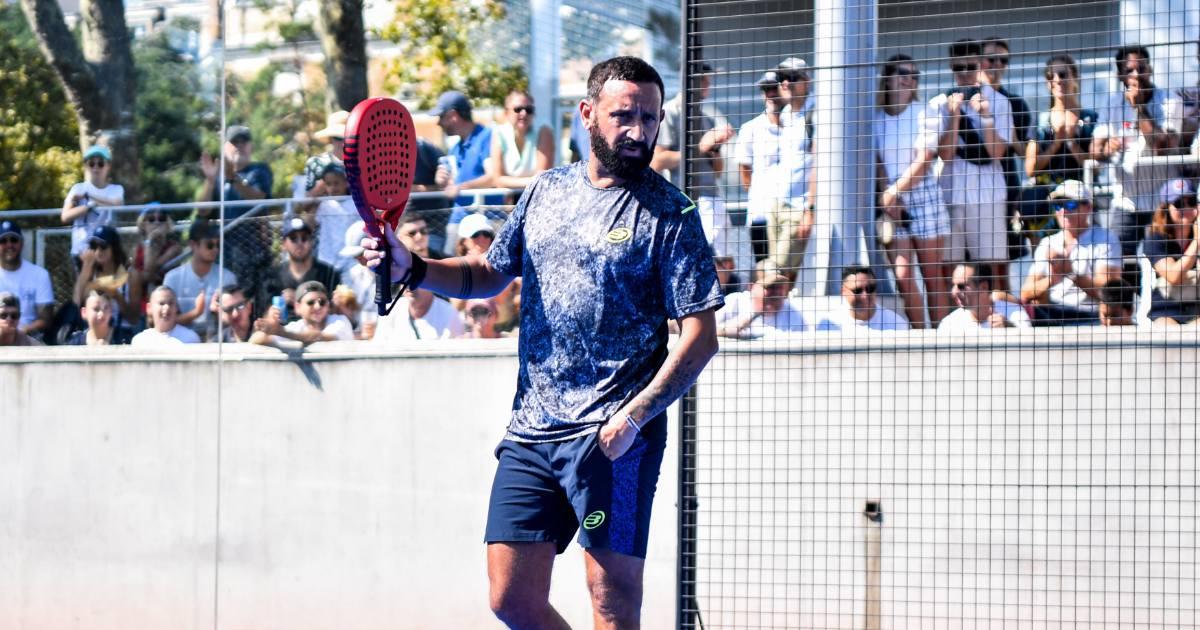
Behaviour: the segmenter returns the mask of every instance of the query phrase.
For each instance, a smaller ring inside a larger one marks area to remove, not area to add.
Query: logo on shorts
[[[632,231],[629,228],[622,227],[611,230],[606,236],[606,240],[611,243],[616,244],[623,242],[630,239],[632,235]]]
[[[598,510],[587,515],[583,521],[583,528],[587,530],[592,530],[602,525],[606,518],[604,512]]]

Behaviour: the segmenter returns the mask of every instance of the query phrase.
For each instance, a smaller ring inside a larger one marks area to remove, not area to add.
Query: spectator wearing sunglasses
[[[1092,224],[1092,194],[1080,181],[1069,180],[1056,188],[1050,195],[1050,202],[1061,230],[1042,240],[1035,251],[1033,263],[1021,290],[1021,302],[1034,305],[1034,321],[1037,326],[1096,324],[1098,315],[1100,290],[1110,280],[1121,276],[1121,248],[1116,236],[1108,230]]]
[[[170,217],[156,201],[146,205],[140,212],[136,223],[139,239],[130,266],[131,299],[141,304],[143,311],[151,291],[163,282],[166,272],[170,270],[167,266],[181,254],[183,249]]]
[[[0,291],[0,346],[42,346],[41,342],[27,335],[20,330],[19,322],[21,317],[21,304],[19,298],[13,293],[5,291]]]
[[[1045,237],[1057,229],[1054,215],[1049,206],[1048,196],[1059,185],[1068,180],[1082,181],[1084,177],[1084,165],[1090,156],[1093,135],[1097,125],[1098,113],[1082,107],[1080,96],[1080,77],[1078,65],[1070,55],[1053,55],[1045,64],[1045,81],[1051,100],[1051,110],[1040,114],[1034,139],[1028,142],[1025,152],[1025,174],[1034,180],[1034,185],[1026,187],[1022,192],[1019,212],[1023,232],[1034,248]]]
[[[491,156],[486,165],[494,185],[501,188],[525,188],[535,176],[554,166],[555,150],[553,135],[548,125],[537,125],[534,101],[531,95],[522,90],[514,90],[505,97],[504,123],[495,126],[492,131]]]
[[[1017,214],[1021,188],[1017,157],[1025,154],[1027,144],[1032,138],[1033,122],[1029,105],[1019,94],[1003,85],[1005,75],[1010,65],[1010,53],[1008,41],[997,37],[989,37],[982,40],[982,54],[980,58],[981,71],[987,74],[989,84],[1002,96],[1008,99],[1013,123],[1013,134],[1002,161],[1006,193],[1006,217],[1010,220]],[[1007,231],[1007,239],[1009,259],[1017,259],[1026,254],[1020,230]]]
[[[11,220],[2,220],[0,224],[0,291],[11,293],[18,297],[22,305],[19,323],[20,332],[37,337],[49,326],[53,316],[55,302],[51,280],[47,270],[31,262],[25,260],[22,255],[23,237],[20,226]]]
[[[1196,323],[1200,312],[1200,268],[1197,264],[1197,258],[1200,253],[1200,225],[1198,221],[1197,198],[1194,187],[1188,180],[1174,179],[1164,185],[1160,193],[1160,202],[1152,218],[1148,234],[1144,244],[1144,252],[1154,269],[1155,285],[1148,316],[1157,328]]]
[[[947,261],[968,260],[991,263],[998,279],[1007,277],[1008,248],[1006,219],[1008,194],[1004,179],[1003,159],[1015,137],[1010,100],[996,90],[989,72],[981,70],[980,61],[982,49],[979,43],[971,40],[961,40],[950,47],[951,67],[956,85],[946,96],[961,94],[962,102],[958,115],[952,117],[959,136],[954,156],[942,170],[942,184],[948,191],[951,232]]]
[[[910,330],[909,322],[899,313],[878,305],[877,300],[877,285],[875,275],[868,266],[852,266],[844,269],[842,274],[841,297],[841,308],[824,316],[815,329],[819,331],[840,331],[844,333],[852,333],[862,330],[885,331]]]
[[[265,316],[255,322],[255,331],[250,338],[250,342],[261,345],[288,346],[280,340],[289,340],[306,345],[322,341],[355,340],[352,324],[345,316],[331,313],[331,304],[328,291],[323,283],[316,281],[306,281],[295,288],[295,309],[299,319],[283,325],[280,310],[272,305]]]
[[[80,255],[81,269],[74,288],[73,299],[75,305],[83,304],[88,293],[93,290],[101,292],[113,300],[115,306],[114,311],[115,325],[120,326],[140,327],[141,313],[137,312],[140,303],[131,299],[127,266],[128,260],[117,231],[112,226],[102,225],[94,229],[88,243],[88,248]]]
[[[1093,158],[1101,161],[1114,160],[1121,166],[1115,170],[1123,193],[1136,209],[1132,212],[1110,209],[1107,226],[1116,233],[1126,254],[1133,254],[1157,204],[1157,195],[1163,184],[1176,176],[1176,166],[1139,164],[1139,158],[1171,153],[1178,137],[1166,129],[1165,104],[1167,92],[1154,85],[1150,54],[1144,46],[1130,45],[1116,50],[1115,61],[1119,91],[1110,95],[1106,106],[1099,110],[1099,121],[1094,134],[1096,141],[1091,144]]]
[[[232,272],[217,265],[221,233],[216,224],[201,220],[193,223],[188,234],[188,243],[191,254],[190,262],[174,269],[167,273],[163,283],[175,292],[181,308],[177,323],[189,327],[203,339],[208,339],[216,335],[216,319],[212,314],[219,290],[224,285],[237,283],[238,279]]]
[[[122,186],[109,181],[112,155],[108,147],[95,145],[87,149],[83,154],[84,172],[84,181],[73,185],[67,194],[61,214],[61,222],[72,226],[72,238],[71,253],[79,269],[79,257],[88,248],[90,236],[97,227],[112,224],[113,219],[111,207],[124,205],[124,190]]]
[[[248,342],[253,331],[254,316],[253,303],[249,298],[245,289],[235,284],[229,284],[221,289],[218,307],[219,316],[222,326],[219,339],[223,343],[233,343]]]
[[[294,293],[297,287],[306,282],[315,281],[324,286],[337,286],[339,277],[337,270],[316,258],[315,252],[314,232],[310,225],[298,216],[286,215],[281,225],[282,246],[287,259],[272,267],[268,272],[267,279],[260,288],[256,302],[256,312],[267,313],[273,297],[282,295],[288,307],[289,320],[299,313],[295,310]]]
[[[993,291],[991,267],[985,264],[961,263],[955,267],[952,277],[951,291],[958,308],[943,319],[938,328],[938,332],[977,332],[982,329],[1011,328],[1030,328],[1032,324],[1028,314],[1021,305],[1007,300],[1005,292]]]

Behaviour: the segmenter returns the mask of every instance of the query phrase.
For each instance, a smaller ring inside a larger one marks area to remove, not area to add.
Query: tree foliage
[[[394,20],[378,31],[380,36],[397,44],[399,52],[388,67],[387,88],[405,98],[418,99],[421,107],[430,107],[441,92],[451,89],[459,90],[469,95],[476,105],[499,105],[512,89],[526,89],[528,81],[525,69],[519,65],[503,65],[482,57],[478,52],[480,34],[485,26],[504,18],[504,5],[498,0],[477,0],[469,2],[458,0],[396,0]]]
[[[0,209],[49,208],[61,206],[66,191],[81,175],[78,127],[54,72],[44,59],[21,11],[16,5],[0,4],[0,94],[11,95],[0,101]]]

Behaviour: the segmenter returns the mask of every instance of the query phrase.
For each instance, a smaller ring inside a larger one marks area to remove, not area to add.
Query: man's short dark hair
[[[1132,284],[1122,278],[1115,278],[1107,282],[1100,290],[1100,302],[1111,307],[1116,307],[1131,312],[1133,311],[1133,304],[1136,291]]]
[[[993,279],[993,266],[989,263],[960,262],[957,266],[972,271],[972,282],[977,285],[981,283],[986,282],[990,288],[994,284]]]
[[[1119,69],[1128,55],[1136,55],[1140,59],[1150,61],[1150,54],[1148,50],[1145,46],[1138,44],[1130,44],[1117,49],[1114,58]]]
[[[949,56],[952,58],[979,56],[982,52],[980,44],[978,41],[970,39],[960,39],[949,46]]]
[[[0,292],[0,307],[20,309],[20,301],[17,295],[11,292],[3,291],[5,292]]]
[[[848,266],[843,269],[841,278],[843,282],[850,277],[860,274],[865,274],[874,279],[875,275],[872,269],[868,266]]]
[[[248,295],[245,289],[241,285],[234,283],[224,285],[221,289],[221,295],[228,294],[232,295],[239,293],[244,296]]]
[[[660,99],[665,99],[665,90],[663,82],[658,72],[649,64],[640,58],[628,56],[617,56],[601,62],[595,65],[590,72],[588,80],[588,99],[594,103],[598,100],[601,91],[605,83],[610,80],[628,81],[636,83],[653,83],[660,89]]]

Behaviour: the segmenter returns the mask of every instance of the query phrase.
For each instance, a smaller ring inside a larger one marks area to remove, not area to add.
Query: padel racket
[[[388,224],[395,230],[411,193],[417,156],[417,139],[411,114],[399,101],[384,96],[363,100],[351,112],[346,124],[344,149],[346,174],[352,198],[368,232],[383,244],[383,256],[377,269],[375,301],[380,315],[387,315],[396,302],[391,302],[390,248],[386,242],[383,225]]]

